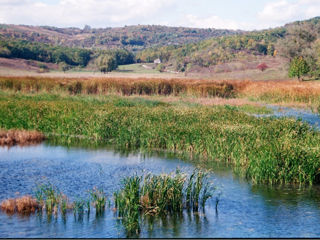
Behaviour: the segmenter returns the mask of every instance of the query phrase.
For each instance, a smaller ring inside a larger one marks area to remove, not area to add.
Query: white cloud
[[[241,22],[228,19],[222,19],[222,18],[218,16],[214,16],[204,17],[202,18],[191,14],[187,14],[180,22],[181,25],[189,27],[204,28],[228,29],[230,29],[236,30],[241,29],[246,30],[255,28],[254,27],[254,25],[246,22]]]
[[[297,20],[301,20],[310,18],[315,17],[320,15],[320,0],[297,0],[293,2],[289,2],[288,0],[282,0],[280,1],[276,1],[266,4],[263,10],[258,13],[258,18],[260,22],[264,25],[268,24],[272,26],[277,26],[282,25],[289,22]]]
[[[91,24],[94,26],[105,26],[126,24],[129,21],[141,21],[147,18],[150,18],[166,8],[171,6],[175,0],[60,0],[55,4],[49,4],[36,0],[27,0],[19,1],[19,5],[17,0],[0,0],[0,19],[4,19],[5,23],[44,25],[67,26],[82,26],[85,24]]]
[[[119,26],[134,24],[164,24],[174,26],[178,25],[182,26],[210,28],[221,28],[251,30],[279,26],[292,21],[306,19],[320,15],[320,0],[273,0],[267,3],[260,12],[257,13],[254,20],[249,22],[250,16],[244,16],[239,9],[239,17],[244,21],[238,21],[232,18],[228,18],[215,14],[211,16],[202,16],[201,13],[195,14],[192,10],[189,12],[182,12],[183,4],[189,4],[180,0],[57,0],[53,1],[43,0],[0,0],[0,22],[4,23],[60,26],[60,27],[71,26],[81,27],[88,24],[94,27]]]

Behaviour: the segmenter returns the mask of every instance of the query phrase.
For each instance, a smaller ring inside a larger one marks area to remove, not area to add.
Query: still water
[[[168,238],[177,237],[181,238],[232,237],[320,237],[320,191],[318,187],[279,187],[253,186],[249,183],[234,176],[229,168],[222,166],[210,166],[203,163],[203,168],[211,170],[210,177],[221,194],[217,213],[215,209],[215,198],[209,199],[205,214],[193,215],[186,213],[178,217],[157,218],[149,221],[145,219],[142,223],[140,237],[149,238]],[[171,172],[178,167],[185,172],[192,172],[195,166],[191,163],[181,161],[173,157],[167,157],[158,155],[148,156],[140,154],[120,154],[111,149],[103,149],[71,148],[41,144],[42,145],[24,147],[0,148],[0,200],[20,195],[33,193],[38,183],[49,182],[55,185],[68,196],[75,198],[86,196],[88,190],[95,186],[102,187],[110,199],[113,192],[119,188],[122,178],[135,173],[142,174],[148,172],[156,173]],[[111,209],[107,208],[103,216],[97,218],[94,214],[86,215],[81,219],[75,219],[71,212],[64,220],[61,216],[51,218],[35,214],[30,216],[8,215],[0,211],[0,238],[8,238],[75,238],[79,237],[106,238],[126,237],[126,233]]]

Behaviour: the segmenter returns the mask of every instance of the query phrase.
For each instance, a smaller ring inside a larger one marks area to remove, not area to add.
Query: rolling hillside
[[[214,37],[239,34],[243,31],[208,29],[203,29],[179,27],[171,27],[152,25],[148,25],[128,26],[116,28],[91,28],[88,26],[82,29],[76,28],[61,28],[45,26],[5,25],[7,24],[0,24],[0,36],[5,39],[26,40],[32,42],[37,42],[70,47],[93,48],[107,49],[124,48],[135,51],[149,47],[171,45],[178,45],[195,42]]]

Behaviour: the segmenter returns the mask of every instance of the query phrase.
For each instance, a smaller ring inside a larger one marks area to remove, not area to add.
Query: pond
[[[190,238],[277,237],[320,237],[320,230],[318,226],[320,219],[320,190],[318,186],[308,187],[301,187],[289,186],[285,187],[253,186],[248,182],[233,175],[231,169],[224,166],[203,164],[203,168],[210,169],[210,177],[217,188],[216,193],[222,192],[217,212],[215,208],[215,197],[208,200],[205,213],[191,215],[186,212],[181,216],[149,219],[142,222],[140,237],[145,238]],[[179,168],[185,172],[192,172],[195,167],[193,163],[164,155],[146,155],[139,153],[122,154],[111,149],[101,148],[87,148],[55,146],[46,143],[35,146],[21,147],[17,146],[10,148],[0,147],[0,201],[20,195],[33,193],[38,183],[49,182],[53,184],[70,197],[78,197],[85,196],[88,190],[95,186],[102,187],[110,199],[113,192],[119,188],[123,177],[136,173],[141,174],[148,172],[156,173],[171,172]],[[0,238],[7,238],[110,238],[127,237],[124,229],[111,209],[107,208],[104,215],[98,217],[94,214],[86,215],[81,219],[75,219],[71,212],[65,219],[60,216],[49,218],[44,215],[34,214],[29,216],[13,215],[8,215],[0,211]]]

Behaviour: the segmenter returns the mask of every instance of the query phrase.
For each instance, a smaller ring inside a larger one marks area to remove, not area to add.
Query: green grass
[[[144,64],[138,63],[140,64],[136,64],[122,65],[118,66],[118,69],[113,72],[129,73],[146,74],[160,74],[158,73],[160,72],[155,69],[148,69],[143,67],[142,65],[146,65],[151,66],[150,64]]]
[[[83,136],[92,138],[95,142],[110,144],[123,149],[139,149],[143,151],[150,151],[157,149],[181,153],[198,159],[202,162],[222,161],[231,165],[236,173],[245,177],[255,183],[303,183],[312,184],[319,181],[320,157],[320,133],[313,130],[306,124],[290,119],[256,118],[231,107],[208,107],[202,106],[196,107],[170,105],[155,101],[133,99],[117,97],[62,96],[56,95],[33,95],[12,94],[1,92],[0,97],[0,128],[9,129],[15,128],[22,129],[35,129],[48,135],[53,133],[66,139],[70,136]]]
[[[264,106],[259,106],[247,105],[237,106],[225,105],[225,108],[236,111],[238,111],[251,114],[272,114],[273,112],[273,110]]]
[[[139,221],[140,216],[176,214],[182,214],[184,209],[193,210],[193,212],[199,212],[201,208],[204,211],[206,201],[212,196],[214,190],[211,183],[208,181],[207,174],[201,171],[194,171],[189,178],[177,169],[175,173],[156,175],[151,174],[151,173],[141,177],[136,175],[123,179],[123,183],[122,187],[118,192],[114,193],[115,202],[115,206],[117,210],[118,217],[120,217],[126,229],[128,236],[134,234],[138,234],[140,230]]]

